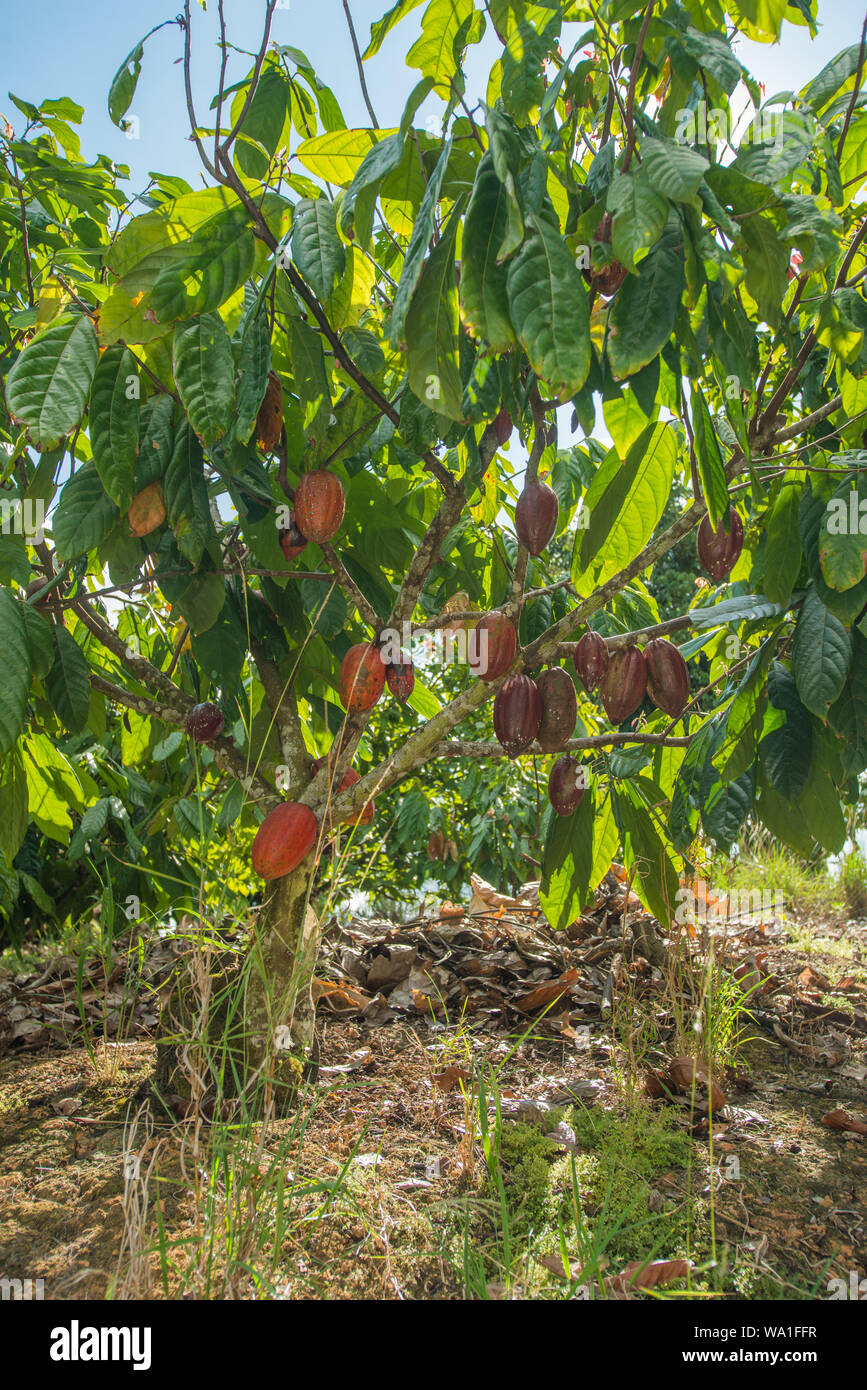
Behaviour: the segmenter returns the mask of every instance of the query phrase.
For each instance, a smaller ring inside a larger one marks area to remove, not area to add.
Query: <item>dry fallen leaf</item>
[[[711,1079],[707,1065],[703,1061],[685,1055],[681,1055],[672,1059],[669,1068],[669,1075],[674,1086],[683,1093],[700,1095],[710,1089],[710,1109],[712,1113],[722,1109],[726,1103],[725,1094],[717,1083]]]
[[[839,1108],[829,1112],[822,1117],[822,1123],[830,1129],[841,1131],[846,1131],[861,1135],[867,1135],[867,1123],[851,1116],[844,1110]]]
[[[513,1001],[516,1008],[525,1013],[535,1012],[554,1003],[570,990],[573,984],[577,983],[579,977],[577,969],[566,970],[556,981],[547,982],[538,986],[524,995]]]
[[[631,1289],[647,1289],[678,1280],[687,1279],[692,1265],[688,1259],[654,1261],[643,1265],[641,1261],[634,1261],[627,1264],[623,1271],[608,1281],[611,1291],[624,1292]]]
[[[433,1076],[433,1080],[439,1090],[444,1093],[448,1093],[458,1088],[461,1083],[468,1085],[472,1081],[471,1074],[464,1069],[456,1065],[450,1065],[441,1072]]]

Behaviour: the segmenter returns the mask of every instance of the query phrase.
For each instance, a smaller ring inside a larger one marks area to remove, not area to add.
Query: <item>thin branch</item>
[[[349,29],[360,83],[365,103],[374,128],[379,129],[380,125],[373,107],[368,90],[363,69],[363,62],[349,5],[347,0],[342,0],[343,6]]]
[[[562,748],[564,753],[631,744],[672,747],[688,747],[694,736],[669,737],[664,734],[614,731],[615,732],[572,739]],[[449,758],[500,758],[509,756],[499,742],[447,741],[437,746],[429,756]],[[546,756],[551,755],[537,744],[533,744],[525,751],[527,755]]]
[[[860,88],[861,77],[865,58],[865,46],[867,46],[867,16],[865,16],[861,34],[859,57],[855,77],[852,95],[846,114],[836,152],[836,159],[839,166],[853,111],[854,112]]]

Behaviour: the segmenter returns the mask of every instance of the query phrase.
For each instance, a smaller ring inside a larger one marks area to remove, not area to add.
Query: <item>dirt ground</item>
[[[741,969],[759,966],[764,983],[751,1000],[761,1021],[724,1077],[725,1105],[709,1118],[684,1097],[647,1098],[644,1078],[666,1051],[664,1025],[631,1076],[622,1012],[562,1007],[533,1026],[479,1015],[450,1022],[430,1009],[383,1018],[383,1008],[344,1018],[319,1007],[320,1072],[294,1120],[273,1122],[253,1158],[231,1158],[248,1196],[232,1196],[227,1176],[232,1136],[221,1126],[218,1145],[207,1127],[159,1118],[149,1134],[141,1114],[137,1138],[124,1129],[147,1097],[155,1046],[145,1037],[10,1048],[0,1060],[0,1279],[43,1279],[46,1299],[101,1299],[108,1293],[160,1297],[446,1298],[467,1296],[465,1236],[479,1230],[469,1206],[484,1207],[486,1170],[480,1134],[478,1077],[496,1068],[504,1124],[552,1126],[552,1153],[583,1149],[557,1121],[564,1106],[594,1116],[646,1113],[674,1101],[674,1124],[690,1143],[690,1166],[653,1173],[650,1211],[695,1201],[705,1231],[712,1227],[716,1292],[723,1297],[827,1298],[856,1296],[867,1273],[867,1147],[864,1133],[828,1127],[833,1111],[867,1121],[867,926],[842,923],[822,933],[809,950],[784,934],[759,954],[741,948]],[[207,1230],[232,1210],[239,1246],[247,1239],[264,1272],[253,1284],[229,1268],[243,1259]],[[142,1155],[151,1183],[129,1182],[132,1151]],[[634,956],[627,969],[647,988],[648,962]],[[288,1218],[277,1217],[277,1194],[294,1193]],[[509,1297],[534,1290],[518,1276]],[[487,1293],[499,1297],[502,1285],[489,1276]],[[642,1007],[652,1016],[652,989]]]

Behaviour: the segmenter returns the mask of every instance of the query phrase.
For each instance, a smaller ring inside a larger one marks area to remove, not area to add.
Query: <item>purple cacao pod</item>
[[[732,506],[729,516],[730,529],[727,533],[722,520],[714,532],[708,515],[704,517],[699,527],[697,540],[698,556],[703,567],[716,584],[721,582],[735,566],[743,548],[743,524],[737,511]]]
[[[619,725],[639,708],[646,692],[647,682],[647,666],[642,652],[634,644],[614,650],[611,655],[606,673],[600,682],[599,693],[608,718],[612,724]]]
[[[497,738],[510,757],[515,757],[531,745],[536,737],[542,717],[542,700],[536,683],[522,672],[506,678],[495,697],[493,713],[494,730]]]
[[[572,679],[562,667],[552,667],[542,672],[536,682],[542,703],[542,717],[537,737],[540,745],[545,752],[553,752],[565,747],[574,730],[577,717],[577,697]]]
[[[548,545],[556,530],[559,513],[559,502],[556,494],[551,487],[536,478],[527,482],[518,500],[515,515],[515,522],[518,538],[532,556],[539,556]]]
[[[644,647],[644,656],[647,667],[647,691],[655,705],[673,718],[679,718],[689,700],[690,688],[690,678],[686,663],[680,651],[672,642],[662,639],[653,639]]]
[[[549,799],[552,807],[558,816],[567,816],[572,814],[580,804],[586,788],[586,771],[582,763],[572,757],[564,756],[556,762],[550,773],[548,787]]]
[[[579,640],[575,648],[574,659],[575,668],[586,690],[590,692],[596,689],[608,668],[609,662],[609,651],[604,638],[593,630],[588,630]]]

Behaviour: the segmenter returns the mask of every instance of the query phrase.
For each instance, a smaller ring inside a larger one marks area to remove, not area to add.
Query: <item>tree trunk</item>
[[[269,883],[253,932],[246,960],[239,969],[235,959],[228,967],[209,950],[194,948],[162,1010],[161,1029],[166,1039],[158,1045],[156,1087],[176,1114],[197,1103],[207,1116],[216,1102],[242,1099],[248,1112],[260,1113],[267,1108],[282,1112],[291,1105],[303,1076],[315,1067],[314,1006],[311,987],[319,936],[319,922],[308,900],[315,860],[313,851],[294,873]]]

